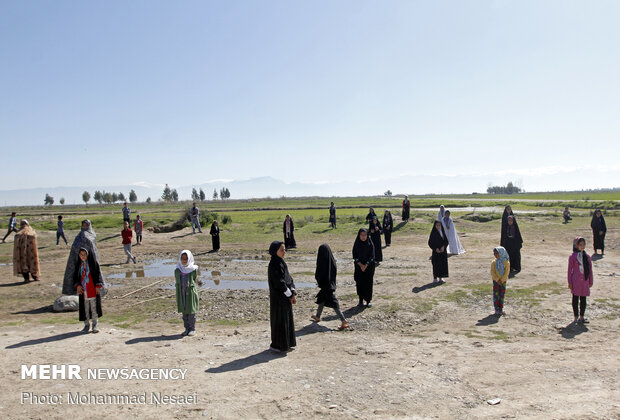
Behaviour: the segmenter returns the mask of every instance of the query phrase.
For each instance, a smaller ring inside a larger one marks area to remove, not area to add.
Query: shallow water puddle
[[[255,289],[268,289],[268,283],[266,277],[262,277],[250,274],[239,274],[223,272],[215,270],[208,270],[204,271],[198,270],[199,279],[203,280],[203,285],[199,289],[230,290]],[[111,274],[105,277],[111,279],[121,279],[145,277],[173,277],[176,265],[176,261],[172,259],[157,259],[151,261],[142,267],[138,266],[134,269],[131,269],[124,272]],[[296,283],[297,288],[306,288],[315,287],[315,283],[305,283]],[[176,288],[173,282],[162,286],[162,288],[168,290]],[[264,264],[265,260],[237,260],[240,262],[259,262]]]

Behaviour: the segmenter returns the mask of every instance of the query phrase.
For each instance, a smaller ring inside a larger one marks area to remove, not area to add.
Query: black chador
[[[210,233],[212,237],[212,243],[213,251],[218,251],[220,248],[220,234],[219,227],[217,221],[214,221],[211,226]]]
[[[432,250],[432,255],[431,259],[433,268],[433,276],[435,281],[449,277],[447,251],[448,241],[442,223],[439,221],[435,221],[428,240],[428,245]]]
[[[374,257],[375,251],[373,243],[369,236],[368,230],[360,228],[352,250],[352,254],[354,261],[354,279],[356,283],[356,288],[359,299],[359,306],[363,306],[363,300],[369,305],[372,299],[373,289],[373,280],[375,268],[375,264]]]
[[[293,220],[290,215],[286,215],[285,221],[283,223],[283,227],[284,241],[285,247],[288,251],[288,249],[296,248],[296,243],[294,235],[294,224]]]
[[[370,222],[369,227],[370,237],[373,243],[375,251],[375,262],[378,263],[382,261],[382,247],[381,234],[382,232],[381,225],[376,217]]]
[[[391,238],[393,230],[393,221],[392,216],[390,211],[386,210],[384,214],[383,221],[383,225],[382,227],[385,239],[386,246],[390,246],[391,244]]]
[[[283,243],[275,240],[270,246],[269,251],[271,258],[268,268],[268,276],[270,304],[271,348],[275,350],[283,351],[287,351],[291,348],[296,346],[295,331],[291,297],[296,296],[295,286],[285,261],[276,254]]]
[[[508,254],[510,262],[510,272],[521,272],[521,250],[523,241],[518,224],[514,215],[508,215],[506,224],[502,232],[503,243],[501,244],[506,250]]]
[[[606,229],[606,225],[605,220],[600,209],[597,209],[594,213],[593,217],[591,221],[591,226],[593,233],[593,246],[595,253],[599,248],[601,251],[604,255]]]
[[[332,202],[329,209],[329,221],[332,228],[333,229],[337,227],[336,224],[336,209],[334,203]]]
[[[369,212],[366,217],[366,221],[367,223],[371,223],[373,218],[377,217],[373,208],[371,208],[370,207]]]

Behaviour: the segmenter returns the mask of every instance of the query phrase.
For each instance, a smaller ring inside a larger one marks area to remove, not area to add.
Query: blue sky
[[[553,168],[585,168],[583,176],[591,176],[599,166],[609,172],[592,177],[592,186],[620,186],[620,31],[620,1],[542,1],[182,1],[57,1],[0,2],[0,139],[4,157],[0,189],[90,185],[116,185],[140,182],[185,185],[216,179],[235,179],[269,176],[291,182],[352,181],[421,174],[448,175],[511,172],[549,171]],[[487,185],[473,185],[467,190],[484,190]]]

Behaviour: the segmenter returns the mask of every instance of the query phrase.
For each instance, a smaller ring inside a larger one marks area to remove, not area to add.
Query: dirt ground
[[[591,242],[586,217],[567,225],[534,216],[520,226],[524,237],[523,271],[508,281],[505,317],[495,318],[492,314],[490,268],[493,247],[498,241],[499,221],[480,223],[456,220],[466,254],[449,258],[450,276],[446,284],[430,288],[431,270],[426,233],[395,234],[375,277],[374,308],[357,311],[350,250],[354,238],[317,236],[303,243],[286,258],[295,281],[312,283],[317,245],[328,240],[339,261],[338,296],[353,328],[347,332],[336,331],[339,322],[327,307],[319,324],[310,321],[316,289],[301,288],[295,312],[298,348],[285,355],[270,354],[267,290],[202,290],[197,336],[181,338],[180,316],[176,313],[171,290],[160,289],[172,277],[144,277],[107,280],[113,285],[104,300],[100,334],[81,334],[76,313],[53,314],[49,306],[57,298],[69,248],[55,245],[54,233],[40,232],[42,281],[23,285],[8,265],[0,266],[0,378],[0,410],[6,418],[60,418],[91,415],[106,418],[133,416],[141,418],[476,418],[607,419],[620,418],[620,328],[620,311],[618,231],[609,218],[606,257],[594,261],[594,285],[586,314],[592,323],[574,327],[565,271],[573,237],[583,235]],[[146,261],[164,258],[173,259],[182,248],[194,249],[202,270],[215,270],[246,278],[266,279],[266,244],[227,244],[218,254],[207,253],[211,242],[207,235],[193,235],[186,231],[145,236],[145,245],[134,248],[140,264],[125,266],[119,237],[111,232],[99,232],[99,246],[104,275],[138,271]],[[188,368],[185,380],[42,380],[20,379],[22,364],[76,364],[86,368]],[[197,395],[197,403],[77,405],[68,403],[66,393],[103,394],[158,392],[168,395]],[[61,395],[63,404],[21,402],[24,393]],[[124,298],[127,293],[160,280],[164,281]],[[498,398],[502,400],[495,406],[486,401]]]

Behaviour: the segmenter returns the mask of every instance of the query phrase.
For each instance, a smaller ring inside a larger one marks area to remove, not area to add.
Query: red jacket
[[[132,237],[133,231],[129,228],[127,229],[123,229],[121,233],[122,237],[122,244],[131,244],[132,242]]]

